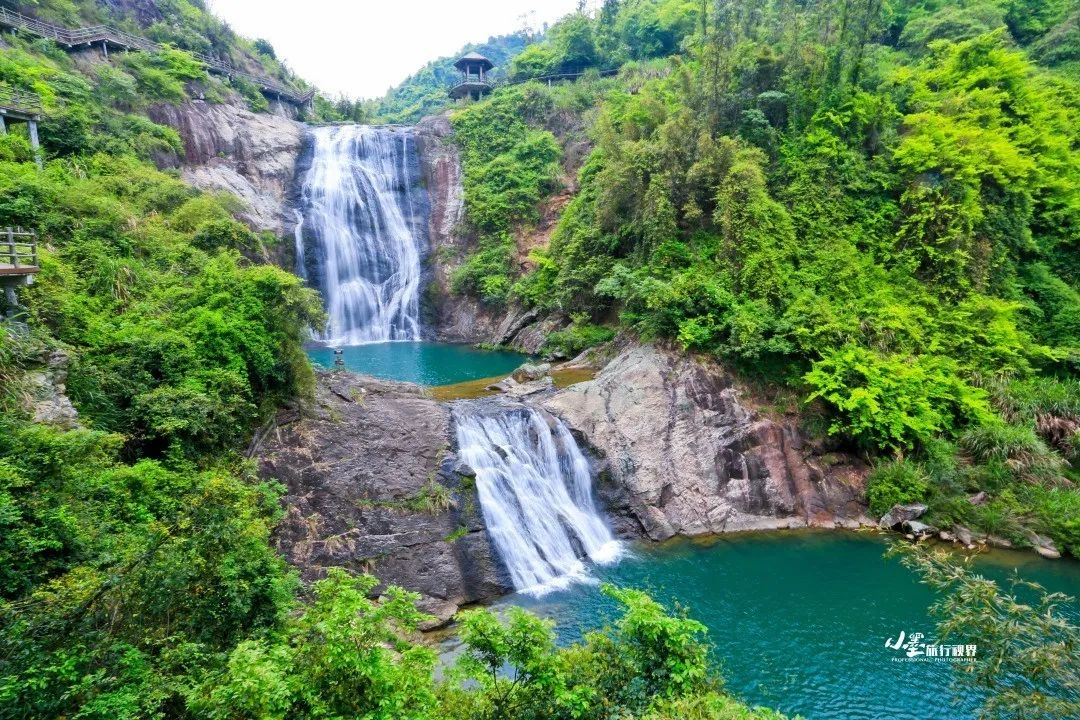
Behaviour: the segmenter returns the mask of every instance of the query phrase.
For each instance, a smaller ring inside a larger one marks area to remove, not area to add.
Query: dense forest
[[[466,203],[473,247],[454,276],[455,289],[495,306],[512,303],[565,315],[570,324],[549,339],[549,349],[568,356],[623,331],[714,356],[762,387],[765,404],[778,412],[798,412],[809,430],[867,454],[876,465],[867,490],[871,512],[882,514],[896,502],[927,502],[935,526],[965,525],[1027,545],[1039,533],[1080,555],[1080,496],[1074,464],[1080,457],[1080,275],[1080,84],[1080,8],[1067,2],[983,1],[663,2],[607,1],[597,14],[572,14],[512,60],[510,75],[519,78],[575,71],[587,74],[572,84],[515,83],[452,115],[465,163]],[[548,243],[522,258],[519,227],[535,222],[544,199],[566,186],[576,189]],[[580,162],[565,151],[585,139],[591,150]],[[616,78],[587,72],[621,67]],[[967,498],[982,491],[989,501],[974,505]]]
[[[1079,436],[1080,258],[1080,10],[1068,1],[609,0],[597,14],[575,13],[530,44],[514,35],[474,46],[500,60],[516,83],[451,115],[464,162],[471,253],[454,277],[454,288],[496,307],[512,303],[566,315],[569,325],[549,339],[550,348],[572,354],[622,332],[713,355],[762,386],[767,402],[874,459],[868,502],[876,513],[898,501],[925,500],[936,524],[965,523],[1027,544],[1035,531],[1080,556]],[[0,718],[747,719],[781,717],[772,711],[746,708],[725,693],[702,625],[632,589],[605,588],[623,610],[609,628],[559,648],[551,624],[522,611],[471,610],[461,617],[462,660],[436,677],[437,655],[415,632],[423,620],[413,594],[340,570],[306,588],[271,544],[283,487],[260,479],[244,452],[252,436],[283,404],[310,401],[314,379],[302,343],[325,320],[319,297],[292,274],[262,261],[282,238],[248,229],[234,196],[197,191],[154,161],[180,152],[180,135],[146,117],[150,105],[190,100],[268,108],[258,87],[209,75],[190,52],[205,52],[304,88],[266,42],[241,39],[196,0],[155,2],[41,0],[3,5],[63,25],[105,21],[169,44],[165,50],[82,64],[50,41],[5,32],[0,47],[0,83],[42,96],[44,169],[38,170],[21,128],[0,137],[0,224],[36,228],[42,240],[41,271],[13,322],[0,323]],[[1076,633],[1040,621],[937,559],[911,561],[942,587],[965,586],[988,608],[1010,608],[1009,624],[949,609],[1002,647],[1003,671],[1054,691]],[[61,367],[81,424],[66,428],[34,421],[27,409],[31,375],[45,366]],[[389,120],[404,121],[439,107],[441,66],[434,63],[378,105]],[[575,190],[548,245],[517,259],[516,234],[563,185]],[[367,119],[372,105],[317,97],[308,120]],[[1017,713],[1033,690],[1007,687],[997,711]],[[1041,631],[1062,641],[1043,654],[1016,651]],[[567,71],[587,73],[578,82],[548,86],[527,79]],[[1043,718],[1077,709],[1047,699]],[[566,148],[583,141],[590,151],[580,158]],[[980,490],[990,499],[974,506],[965,497]]]

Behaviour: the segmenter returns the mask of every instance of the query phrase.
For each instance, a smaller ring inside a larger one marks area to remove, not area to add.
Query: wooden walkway
[[[0,7],[0,26],[20,30],[36,36],[49,39],[69,50],[98,46],[107,54],[109,49],[131,51],[158,52],[164,48],[161,44],[105,25],[71,28],[50,24]],[[315,94],[314,90],[302,92],[269,78],[245,72],[228,63],[206,55],[192,52],[193,56],[204,64],[209,72],[231,78],[238,77],[254,83],[264,95],[300,106],[308,104]]]
[[[13,119],[22,120],[40,119],[43,110],[41,97],[35,93],[0,84],[0,113]]]
[[[9,227],[0,231],[0,278],[21,277],[30,276],[39,272],[37,247],[38,243],[36,232],[18,227]]]

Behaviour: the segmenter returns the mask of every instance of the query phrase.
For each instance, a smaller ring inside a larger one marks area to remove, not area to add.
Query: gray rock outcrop
[[[559,416],[603,457],[597,494],[616,517],[621,534],[643,534],[658,541],[676,535],[693,536],[727,531],[792,527],[872,524],[863,506],[865,468],[856,458],[816,452],[805,442],[794,423],[770,418],[744,404],[731,377],[714,363],[647,346],[633,346],[619,354],[592,380],[574,385],[542,401],[544,407]]]
[[[909,505],[895,504],[886,514],[882,516],[878,523],[879,528],[888,530],[900,527],[905,523],[919,518],[927,512],[928,508],[925,504],[919,503],[915,503]]]
[[[216,104],[194,101],[178,105],[161,105],[151,108],[149,115],[154,121],[177,129],[184,143],[184,154],[180,161],[180,168],[185,180],[202,190],[231,192],[241,198],[248,207],[241,215],[257,230],[268,230],[287,237],[295,221],[288,209],[287,199],[302,145],[303,125],[282,114],[254,113],[236,104]]]
[[[64,429],[80,428],[79,415],[67,394],[66,383],[70,359],[67,353],[59,349],[52,349],[42,355],[39,363],[29,368],[24,378],[27,407],[34,422],[51,425]]]
[[[423,396],[419,387],[343,373],[320,373],[315,408],[311,413],[284,412],[257,452],[261,476],[284,483],[286,516],[276,533],[277,546],[308,582],[322,576],[327,567],[335,566],[373,574],[385,582],[422,593],[421,608],[447,621],[461,604],[496,596],[508,590],[510,584],[484,529],[471,471],[451,453],[450,414],[446,406]]]

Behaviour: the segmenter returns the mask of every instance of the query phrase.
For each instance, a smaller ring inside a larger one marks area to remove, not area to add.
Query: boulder
[[[515,381],[510,382],[502,389],[505,394],[510,397],[519,399],[539,394],[554,389],[554,383],[551,376],[546,376],[539,379],[520,383]]]
[[[1052,559],[1059,559],[1061,554],[1052,539],[1029,530],[1026,534],[1027,539],[1038,554],[1045,558]]]
[[[907,505],[896,504],[878,521],[878,526],[883,529],[893,529],[898,527],[909,521],[915,520],[923,515],[928,509],[926,505],[918,503]]]
[[[981,491],[972,495],[968,499],[969,503],[975,506],[985,505],[988,500],[988,495],[985,491]]]
[[[908,532],[917,538],[927,536],[938,532],[937,528],[917,520],[908,520],[903,522],[902,527]]]
[[[1056,548],[1040,546],[1035,546],[1035,551],[1041,556],[1047,559],[1061,559],[1061,553]]]
[[[464,460],[454,455],[453,460],[452,471],[456,474],[462,477],[475,477],[476,474],[474,469]]]
[[[551,372],[551,363],[540,363],[536,364],[530,363],[525,363],[514,370],[511,376],[517,383],[524,383],[541,380],[542,378],[549,377]]]
[[[626,346],[591,380],[580,382],[536,401],[559,417],[600,457],[596,494],[613,515],[617,532],[660,540],[676,535],[691,536],[730,531],[815,525],[828,527],[869,523],[863,502],[866,467],[857,458],[836,454],[824,464],[804,440],[795,421],[773,419],[752,408],[733,378],[714,362],[651,346]]]
[[[52,349],[41,356],[38,362],[28,369],[25,376],[25,402],[34,422],[51,425],[64,429],[74,429],[80,427],[79,415],[66,393],[66,383],[70,358],[64,350]]]

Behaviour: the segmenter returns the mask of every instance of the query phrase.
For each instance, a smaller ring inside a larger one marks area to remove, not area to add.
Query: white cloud
[[[272,43],[278,56],[296,72],[331,95],[376,98],[433,59],[453,53],[466,43],[486,40],[489,36],[508,33],[521,28],[526,15],[534,26],[552,22],[576,8],[577,0],[362,0],[355,2],[332,0],[209,0],[210,9],[243,36],[264,38]]]

